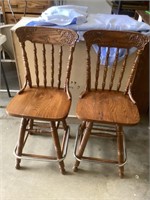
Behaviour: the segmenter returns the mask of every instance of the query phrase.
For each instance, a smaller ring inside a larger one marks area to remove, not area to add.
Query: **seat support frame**
[[[74,156],[76,160],[76,161],[73,168],[74,172],[76,172],[80,163],[82,160],[86,161],[90,161],[103,163],[107,163],[116,164],[119,168],[119,176],[122,178],[124,175],[124,165],[126,164],[127,160],[127,154],[125,142],[125,136],[121,126],[119,125],[115,125],[109,126],[101,124],[95,124],[92,122],[87,122],[83,121],[80,125],[77,132],[75,141],[74,150]],[[116,139],[117,145],[117,150],[118,158],[117,160],[113,160],[105,159],[94,157],[84,156],[83,154],[88,141],[90,136],[103,137],[112,139],[112,138]]]
[[[59,162],[59,167],[62,174],[65,174],[64,164],[63,160],[65,159],[67,152],[69,139],[70,131],[70,127],[67,125],[65,120],[62,120],[62,127],[60,127],[60,121],[56,123],[57,122],[53,121],[51,122],[51,126],[50,128],[49,123],[43,123],[39,121],[38,122],[34,122],[32,119],[22,118],[22,120],[20,128],[20,133],[17,144],[13,152],[16,158],[16,169],[20,169],[20,165],[21,159],[31,160],[42,161],[50,162],[51,161]],[[27,140],[27,139],[30,134],[33,135],[39,134],[52,136],[54,143],[57,156],[53,156],[39,155],[35,154],[23,153],[23,149]],[[58,134],[58,129],[63,129],[64,131],[62,141],[60,146],[60,142]],[[50,131],[45,130],[45,128],[47,129],[48,127],[49,126]],[[43,130],[41,128],[42,126]],[[40,130],[39,128],[40,126]]]

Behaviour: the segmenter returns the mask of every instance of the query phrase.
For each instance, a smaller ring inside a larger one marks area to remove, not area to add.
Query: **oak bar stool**
[[[82,121],[79,127],[75,142],[74,155],[76,159],[73,169],[76,173],[81,160],[87,160],[105,163],[110,163],[118,165],[119,169],[119,176],[123,178],[124,172],[124,165],[126,162],[126,151],[124,137],[123,126],[135,125],[139,122],[140,118],[137,106],[132,97],[131,92],[132,83],[133,83],[140,56],[143,51],[145,46],[148,42],[148,37],[139,33],[118,31],[100,30],[92,30],[87,32],[84,34],[87,50],[87,59],[86,78],[85,91],[82,92],[77,104],[76,113],[77,117]],[[110,138],[116,138],[118,157],[116,160],[103,158],[99,158],[91,156],[84,156],[86,146],[89,139],[92,135]],[[127,65],[129,57],[129,52],[132,47],[136,48],[136,51],[133,63],[130,63],[129,69],[127,71]],[[97,48],[97,61],[93,63],[90,55],[93,44],[95,49]],[[119,55],[122,55],[123,59],[119,62]],[[114,59],[110,58],[112,55],[112,50],[114,53]],[[90,72],[95,70],[95,76]],[[119,63],[123,64],[119,67]],[[143,65],[138,67],[144,67]]]
[[[16,34],[19,40],[22,49],[25,71],[25,82],[23,87],[15,97],[9,103],[6,110],[9,115],[22,118],[20,129],[19,138],[14,153],[16,157],[16,168],[19,170],[21,159],[32,159],[48,161],[55,161],[59,162],[60,171],[63,175],[65,173],[64,160],[67,150],[69,135],[69,127],[66,122],[66,119],[68,115],[71,104],[71,95],[69,91],[69,83],[75,46],[78,35],[72,30],[53,28],[45,27],[21,27],[16,30]],[[28,137],[31,134],[38,134],[36,133],[52,135],[54,145],[56,152],[56,156],[37,155],[29,153],[25,153],[23,150]],[[64,132],[62,139],[60,139],[58,132],[59,128],[63,128]],[[26,51],[26,45],[30,45],[30,50]],[[62,54],[64,50],[66,54]]]

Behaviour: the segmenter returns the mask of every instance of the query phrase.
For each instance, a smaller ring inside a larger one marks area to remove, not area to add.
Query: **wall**
[[[109,4],[108,4],[106,0],[65,0],[65,2],[64,0],[65,4],[77,5],[84,6],[88,6],[88,9],[89,13],[111,13],[111,8]]]

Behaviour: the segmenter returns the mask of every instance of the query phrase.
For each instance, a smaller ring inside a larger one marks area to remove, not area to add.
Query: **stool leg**
[[[66,122],[66,120],[62,120],[63,130],[64,130],[63,137],[61,145],[61,151],[63,152],[65,147],[67,136],[67,132],[69,128],[69,127]],[[69,131],[69,133],[70,133],[70,132]],[[70,138],[70,135],[69,136]]]
[[[83,121],[81,124],[80,130],[81,129],[80,142],[82,141],[84,131],[86,127],[86,121]]]
[[[123,164],[124,160],[124,151],[123,140],[124,136],[123,131],[121,126],[117,126],[117,138],[118,152],[118,161],[119,165]],[[123,178],[124,174],[124,166],[119,166],[119,174],[120,178]]]
[[[87,122],[86,124],[86,128],[84,130],[83,136],[78,149],[77,155],[76,155],[79,160],[76,160],[75,163],[73,167],[73,171],[76,172],[78,169],[78,167],[80,163],[79,159],[80,161],[81,159],[83,154],[87,143],[91,132],[92,127],[92,123],[91,122]]]
[[[57,130],[55,123],[56,122],[51,122],[52,132],[52,137],[54,142],[55,148],[57,154],[57,158],[60,159],[62,159],[62,155],[60,143]],[[65,174],[64,161],[60,161],[59,164],[60,170],[62,174]]]
[[[28,120],[24,118],[23,118],[21,123],[20,132],[18,140],[17,148],[16,153],[17,156],[21,156],[24,144],[25,130],[28,123]],[[17,158],[16,159],[16,166],[15,164],[16,169],[20,169],[20,165],[21,159]]]

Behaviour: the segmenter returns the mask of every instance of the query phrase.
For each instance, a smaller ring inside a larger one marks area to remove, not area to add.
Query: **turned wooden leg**
[[[69,129],[69,126],[67,125],[66,120],[64,120],[62,121],[63,129],[64,129],[64,133],[63,133],[63,139],[62,139],[62,143],[61,143],[61,151],[63,152],[64,151],[65,145],[66,144],[66,139],[67,139],[67,132],[70,133],[70,131],[68,130]],[[69,132],[68,131],[69,131]],[[70,136],[70,135],[69,135]]]
[[[24,142],[25,132],[28,121],[27,119],[23,118],[21,122],[20,131],[18,141],[16,152],[17,157],[18,156],[21,156],[22,155],[23,145],[24,147]],[[16,158],[16,164],[15,165],[16,169],[20,169],[20,165],[21,159],[17,158]]]
[[[55,148],[57,154],[57,158],[60,159],[62,159],[62,155],[60,143],[57,130],[55,123],[56,122],[51,122],[52,132],[52,137],[54,142]],[[62,174],[65,174],[64,161],[60,161],[59,163],[59,167]]]
[[[84,132],[82,138],[82,139],[78,148],[77,153],[76,155],[79,160],[76,160],[74,166],[73,165],[73,170],[75,173],[78,169],[78,167],[80,163],[81,158],[83,154],[87,143],[91,132],[92,124],[91,122],[87,122],[86,125],[86,129],[85,127]]]
[[[80,132],[80,143],[81,143],[83,136],[84,131],[86,127],[86,121],[84,121],[81,123]]]
[[[124,134],[121,126],[117,126],[117,138],[118,152],[118,164],[120,165],[124,163],[124,143],[123,145]],[[120,178],[123,178],[124,176],[124,166],[119,166],[119,174]]]
[[[29,128],[32,129],[33,129],[33,125],[34,121],[33,119],[30,119],[29,124]],[[30,132],[30,135],[32,135],[34,134]]]

